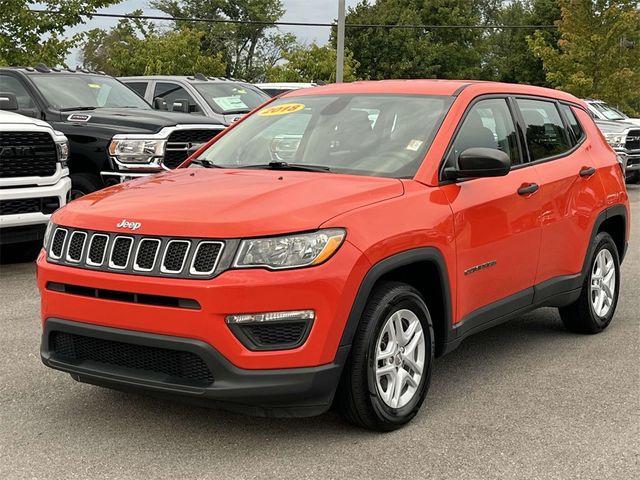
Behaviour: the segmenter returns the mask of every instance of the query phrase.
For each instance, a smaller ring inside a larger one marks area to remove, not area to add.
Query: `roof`
[[[192,76],[162,75],[143,75],[137,76],[117,77],[121,81],[140,81],[153,80],[176,81],[187,81],[191,83],[205,83],[209,82],[214,83],[222,83],[226,82],[239,83],[249,83],[242,80],[231,78],[207,76],[201,74],[197,74]]]
[[[348,83],[330,84],[312,89],[296,90],[286,93],[284,97],[331,94],[353,94],[358,93],[381,94],[406,94],[454,96],[464,92],[465,96],[469,95],[473,97],[483,94],[511,94],[515,95],[522,94],[553,98],[577,104],[584,103],[572,95],[562,91],[547,88],[528,85],[472,80],[419,79],[421,80],[397,80],[363,81]]]

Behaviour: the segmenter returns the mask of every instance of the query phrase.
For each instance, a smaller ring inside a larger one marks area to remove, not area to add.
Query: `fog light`
[[[248,314],[243,314],[227,315],[225,318],[226,322],[230,324],[236,324],[257,323],[283,321],[310,320],[315,320],[315,311],[311,310],[298,310],[296,311],[291,311],[271,312]]]

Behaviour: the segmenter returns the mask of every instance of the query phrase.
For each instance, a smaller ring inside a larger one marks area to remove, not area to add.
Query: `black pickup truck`
[[[70,150],[68,163],[72,182],[71,198],[75,198],[107,186],[135,177],[177,167],[194,151],[225,128],[219,121],[202,116],[155,110],[134,92],[113,77],[85,70],[67,70],[47,67],[40,64],[33,68],[0,67],[0,93],[17,99],[17,113],[47,121],[56,130],[65,134],[69,141]]]

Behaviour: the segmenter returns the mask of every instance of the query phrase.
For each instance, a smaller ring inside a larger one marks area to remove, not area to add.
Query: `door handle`
[[[526,184],[520,187],[517,191],[518,194],[522,196],[530,195],[538,191],[539,189],[539,185],[535,183],[530,183],[532,184]]]
[[[582,177],[589,177],[593,175],[596,171],[597,170],[593,167],[584,167],[580,170],[579,175]]]

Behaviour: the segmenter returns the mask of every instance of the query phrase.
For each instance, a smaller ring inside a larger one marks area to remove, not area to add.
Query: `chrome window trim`
[[[194,252],[189,270],[189,274],[194,275],[203,276],[207,276],[212,274],[216,270],[224,249],[224,243],[219,241],[209,241],[206,240],[199,242]],[[194,265],[199,251],[202,245],[206,244],[216,244],[220,246],[220,248],[213,266],[211,270],[206,272],[199,272],[194,269]]]
[[[87,252],[87,256],[85,262],[87,265],[94,266],[100,266],[104,264],[105,258],[107,253],[109,249],[109,236],[105,234],[99,233],[94,233],[91,238]],[[96,263],[92,261],[89,256],[93,242],[96,237],[106,237],[107,240],[103,251],[102,256],[100,263]]]
[[[72,263],[80,263],[83,257],[85,251],[87,236],[87,232],[79,230],[74,230],[71,234],[67,243],[66,249],[65,261]],[[69,254],[69,249],[71,245],[73,239],[76,234],[85,236],[83,241],[79,259],[77,260],[71,258]]]
[[[131,255],[131,252],[136,238],[124,235],[119,235],[114,238],[109,254],[108,267],[117,270],[125,270],[128,266]],[[113,251],[117,241],[120,238],[127,239],[131,241],[130,246],[128,252],[127,259],[124,266],[118,266],[114,265],[112,261]]]

